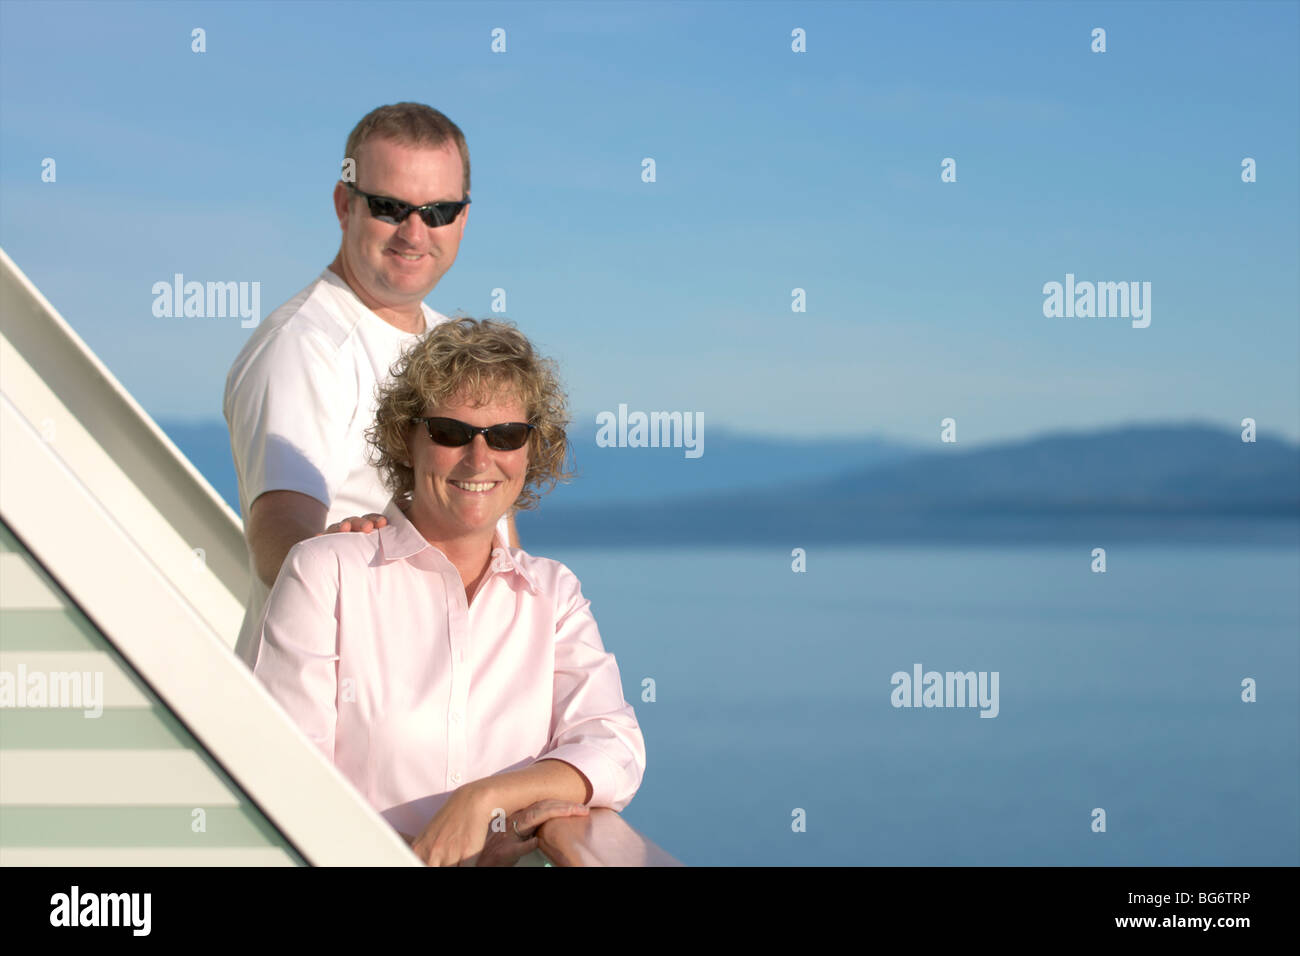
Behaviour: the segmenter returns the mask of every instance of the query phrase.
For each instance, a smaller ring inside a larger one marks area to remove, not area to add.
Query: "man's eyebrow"
[[[416,203],[393,195],[382,191],[361,190],[364,192],[384,198],[393,199],[411,206],[417,206],[448,202],[458,202],[462,201],[462,197],[452,198],[442,198],[429,200],[424,203]]]

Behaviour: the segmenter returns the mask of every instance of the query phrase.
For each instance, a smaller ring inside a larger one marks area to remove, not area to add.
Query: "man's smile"
[[[424,258],[426,254],[421,254],[402,252],[395,250],[389,249],[388,252],[408,262],[417,262]]]

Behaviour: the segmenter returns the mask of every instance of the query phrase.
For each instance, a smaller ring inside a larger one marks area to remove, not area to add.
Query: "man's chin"
[[[426,275],[414,275],[386,272],[381,277],[383,287],[391,297],[406,300],[401,304],[408,304],[412,301],[417,301],[424,298],[437,284],[437,278]]]

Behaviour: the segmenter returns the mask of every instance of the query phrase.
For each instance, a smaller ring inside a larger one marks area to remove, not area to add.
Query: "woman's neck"
[[[495,539],[496,525],[485,530],[457,536],[448,536],[429,524],[408,502],[403,510],[407,518],[428,543],[437,548],[456,567],[466,591],[467,605],[471,600],[488,568]]]

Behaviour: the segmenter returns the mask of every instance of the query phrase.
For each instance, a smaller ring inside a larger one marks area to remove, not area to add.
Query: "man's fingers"
[[[368,533],[383,527],[387,525],[387,520],[382,514],[371,513],[357,519],[351,519],[354,523],[353,530]]]
[[[353,532],[364,533],[370,533],[380,528],[386,527],[388,522],[385,516],[375,513],[371,513],[364,516],[355,516],[344,519],[329,526],[323,531],[316,535]]]
[[[505,862],[509,865],[513,865],[524,856],[539,848],[539,838],[534,835],[525,840],[515,842],[509,849],[509,856]]]
[[[519,837],[536,838],[536,830],[543,823],[550,819],[563,816],[586,815],[589,808],[582,804],[576,804],[559,801],[543,801],[527,808],[517,817]]]
[[[539,840],[534,836],[526,840],[520,840],[512,836],[510,840],[499,839],[491,841],[480,854],[475,865],[485,867],[498,867],[513,866],[520,858],[540,848]]]

